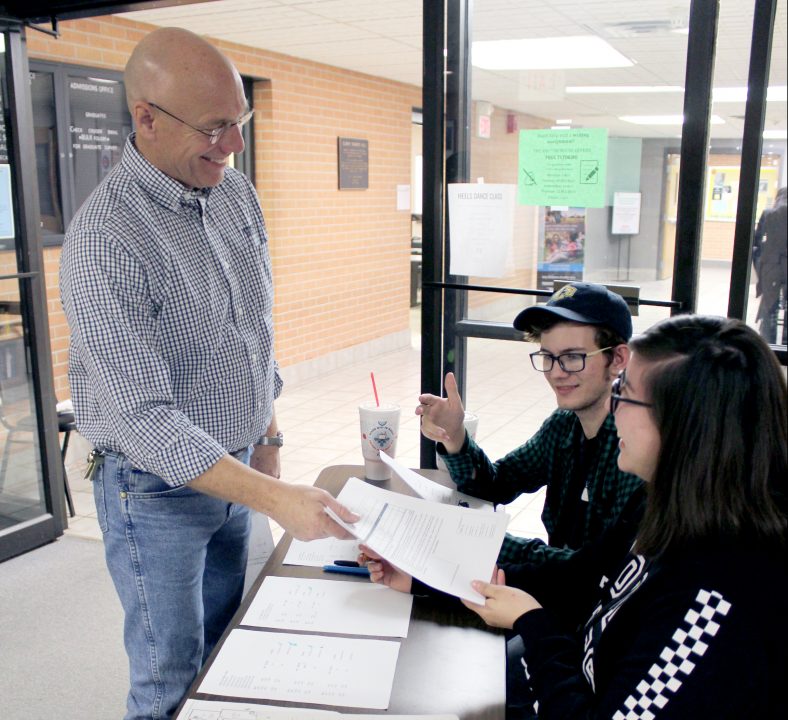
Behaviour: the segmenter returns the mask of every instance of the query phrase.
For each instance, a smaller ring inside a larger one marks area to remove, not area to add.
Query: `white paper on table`
[[[243,596],[247,593],[273,552],[274,546],[273,538],[268,517],[260,512],[251,511],[251,526],[246,570],[244,583]]]
[[[389,703],[400,644],[396,641],[347,638],[235,629],[228,636],[199,686],[198,692],[226,696],[377,709],[386,709]]]
[[[340,539],[330,537],[311,541],[304,541],[293,539],[283,561],[283,565],[292,565],[316,567],[321,567],[328,564],[332,564],[337,560],[344,560],[355,561],[359,555],[358,541],[354,539]]]
[[[488,580],[492,575],[509,519],[507,514],[441,504],[392,492],[351,477],[336,499],[362,517],[354,524],[345,523],[327,507],[326,512],[337,522],[377,553],[405,572],[434,588],[477,603],[484,603],[484,598],[469,586],[473,580]]]
[[[516,185],[504,184],[452,183],[447,186],[451,249],[450,274],[489,277],[504,277],[513,271],[513,246]]]
[[[454,714],[439,714],[425,715],[421,714],[395,715],[387,714],[384,716],[377,714],[372,715],[366,714],[344,714],[340,713],[339,718],[352,718],[355,720],[382,720],[382,716],[387,720],[459,720],[458,716]]]
[[[328,720],[335,720],[344,716],[335,711],[293,708],[226,701],[211,701],[192,699],[188,699],[184,705],[176,720],[311,720],[324,718]],[[380,715],[371,717],[380,719]]]
[[[353,718],[357,720],[380,720],[384,717],[388,720],[459,720],[455,714],[427,715],[394,715],[344,714],[333,711],[294,708],[223,701],[212,701],[188,699],[185,703],[176,720],[307,720],[314,719],[337,720],[341,718]]]
[[[493,503],[458,491],[435,482],[398,463],[381,450],[380,455],[382,461],[386,464],[408,485],[422,498],[429,501],[452,505],[459,505],[465,502],[469,508],[481,509],[494,512],[495,508]]]
[[[242,620],[241,625],[314,632],[389,637],[407,637],[413,597],[380,585],[332,580],[268,576],[263,581]]]

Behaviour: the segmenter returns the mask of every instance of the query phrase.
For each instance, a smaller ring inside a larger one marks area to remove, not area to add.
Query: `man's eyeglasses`
[[[152,102],[148,102],[149,105],[196,131],[208,137],[211,145],[216,144],[223,134],[232,127],[236,126],[240,129],[250,121],[254,113],[253,109],[249,110],[240,117],[237,121],[224,124],[210,130],[198,128],[175,115],[158,105]]]
[[[645,407],[653,407],[653,404],[625,397],[620,394],[626,383],[626,375],[624,370],[613,382],[611,387],[610,412],[614,414],[622,402]]]
[[[594,356],[612,348],[612,347],[607,347],[588,353],[563,353],[557,356],[545,351],[538,351],[530,354],[530,358],[534,369],[540,372],[547,373],[551,371],[556,361],[564,372],[571,373],[582,372],[585,368],[586,358]]]

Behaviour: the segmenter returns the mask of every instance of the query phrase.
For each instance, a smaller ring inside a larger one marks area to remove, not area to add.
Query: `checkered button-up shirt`
[[[609,414],[598,431],[596,456],[587,464],[583,486],[574,486],[570,481],[576,473],[577,449],[583,440],[582,425],[574,412],[559,409],[553,412],[530,440],[493,464],[473,440],[466,438],[466,444],[458,454],[442,456],[451,475],[460,491],[498,503],[509,503],[523,492],[534,492],[546,485],[547,491],[542,517],[551,545],[545,545],[541,540],[506,536],[498,560],[505,563],[540,563],[551,558],[567,557],[578,548],[600,537],[604,530],[613,525],[633,493],[642,492],[643,482],[635,476],[618,469],[618,441],[613,416]],[[583,527],[577,530],[571,526],[579,520],[576,511],[584,485],[588,499],[581,520]],[[572,536],[580,538],[577,546],[567,547],[556,542],[556,537],[567,538]]]
[[[255,441],[268,428],[282,384],[273,355],[272,280],[265,225],[253,185],[241,174],[229,168],[222,183],[213,189],[189,190],[151,165],[135,148],[133,134],[128,140],[121,161],[85,202],[66,233],[60,268],[61,297],[70,327],[69,376],[78,429],[96,448],[124,453],[136,467],[158,475],[176,487],[207,471],[226,451],[235,451]]]

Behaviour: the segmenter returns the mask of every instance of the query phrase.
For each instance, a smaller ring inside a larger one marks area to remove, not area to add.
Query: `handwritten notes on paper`
[[[294,538],[283,561],[283,565],[293,565],[319,567],[333,563],[337,560],[355,561],[359,554],[358,541],[354,539],[345,540],[330,537],[311,541],[302,541]]]
[[[235,629],[228,636],[200,685],[199,692],[217,695],[377,709],[388,708],[400,643],[394,641],[347,638]]]
[[[382,715],[354,714],[343,714],[338,712],[243,703],[188,699],[176,720],[323,720],[340,720],[344,718],[352,718],[356,720],[381,720]],[[434,715],[387,715],[387,720],[458,720],[457,716],[452,714]]]
[[[279,629],[375,636],[406,637],[409,623],[413,599],[411,595],[400,593],[380,585],[365,583],[268,576],[263,582],[242,620],[241,625]]]
[[[484,603],[484,598],[472,589],[470,583],[477,579],[486,580],[491,577],[509,519],[507,514],[441,504],[402,495],[373,486],[355,478],[350,478],[337,499],[362,517],[352,525],[344,522],[327,508],[329,515],[356,537],[400,569],[436,589],[478,603]]]

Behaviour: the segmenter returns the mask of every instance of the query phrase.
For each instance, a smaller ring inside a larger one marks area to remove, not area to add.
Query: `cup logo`
[[[389,450],[393,444],[395,438],[394,433],[391,427],[387,425],[385,420],[378,420],[377,425],[369,430],[366,437],[370,444],[377,452]]]

